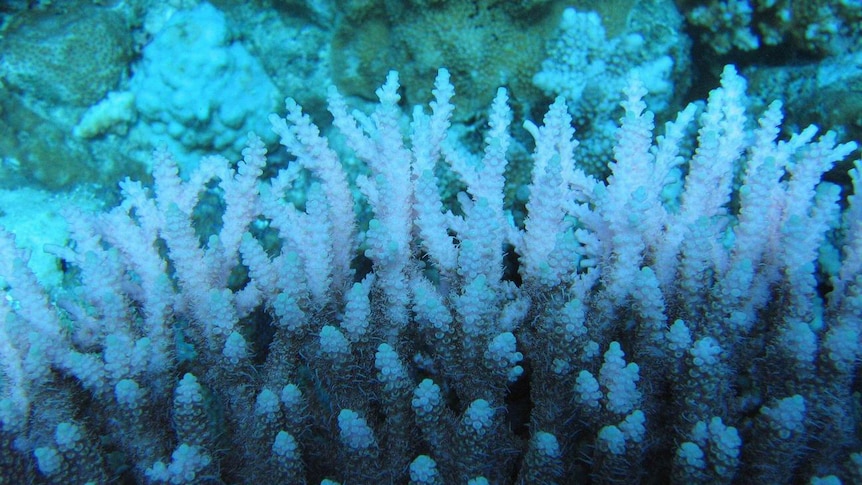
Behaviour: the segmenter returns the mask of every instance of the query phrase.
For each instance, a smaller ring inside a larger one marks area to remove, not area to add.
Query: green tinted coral
[[[132,55],[131,37],[124,17],[118,12],[98,7],[81,5],[66,10],[34,11],[23,12],[14,19],[14,24],[6,31],[0,49],[3,54],[3,60],[0,72],[10,87],[44,101],[82,106],[88,106],[98,101],[117,84],[126,70]]]

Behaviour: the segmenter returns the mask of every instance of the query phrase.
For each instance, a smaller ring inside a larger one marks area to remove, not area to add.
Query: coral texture
[[[498,90],[491,107],[484,154],[470,154],[449,134],[454,90],[445,70],[438,74],[429,112],[417,107],[405,136],[396,73],[377,92],[380,101],[372,115],[352,113],[337,92],[328,99],[335,126],[369,173],[355,181],[374,218],[359,232],[350,187],[340,159],[295,102],[287,100],[285,117],[271,116],[272,129],[296,161],[270,178],[262,177],[267,155],[259,137],[250,134],[240,163],[210,156],[184,181],[170,153],[156,150],[152,189],[126,179],[123,204],[103,214],[68,213],[75,244],[49,249],[68,263],[70,284],[50,295],[37,284],[11,234],[0,232],[0,483],[103,483],[110,480],[167,483],[630,483],[646,480],[683,483],[859,481],[861,446],[853,394],[859,359],[862,310],[862,165],[852,172],[855,192],[842,206],[838,187],[820,181],[822,174],[856,147],[810,128],[779,140],[780,106],[774,102],[753,124],[745,111],[745,81],[729,66],[701,112],[689,105],[656,137],[640,81],[629,80],[608,181],[594,179],[576,167],[571,117],[562,97],[550,107],[541,125],[523,124],[535,140],[527,218],[516,226],[502,200],[512,117],[505,89]],[[467,187],[451,210],[443,208],[433,168],[446,162]],[[216,226],[202,224],[204,194],[219,196]],[[306,176],[312,180],[301,206],[285,200],[285,193]],[[686,140],[687,127],[697,119],[697,140]]]
[[[89,5],[83,5],[61,14],[33,11],[22,15],[11,28],[6,29],[1,43],[3,55],[0,72],[4,80],[17,89],[31,94],[40,100],[86,106],[96,102],[119,83],[132,56],[132,48],[128,25],[124,17],[114,11]]]
[[[333,81],[346,94],[372,98],[379,79],[397,65],[408,104],[428,101],[428,88],[436,70],[445,65],[453,75],[453,81],[458,89],[459,100],[454,117],[460,120],[468,119],[488,105],[497,86],[506,85],[515,100],[529,108],[541,95],[529,80],[538,69],[542,59],[545,40],[557,23],[562,2],[551,0],[512,2],[492,0],[412,0],[403,2],[342,1],[344,16],[338,24],[332,43]]]

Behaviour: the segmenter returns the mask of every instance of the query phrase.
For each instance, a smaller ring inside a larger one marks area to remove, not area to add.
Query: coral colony
[[[862,163],[848,161],[859,151],[834,132],[785,123],[780,101],[757,107],[744,77],[728,64],[707,98],[675,110],[679,60],[665,53],[631,64],[624,55],[642,55],[638,38],[611,41],[605,51],[577,43],[606,42],[599,15],[563,11],[560,38],[549,43],[550,57],[531,80],[556,98],[547,109],[525,110],[510,89],[500,87],[483,113],[484,128],[467,137],[458,121],[457,70],[439,69],[427,103],[410,99],[395,70],[388,73],[372,105],[361,106],[331,85],[326,100],[333,127],[292,98],[265,120],[277,86],[261,82],[258,93],[225,81],[217,102],[174,80],[157,50],[177,45],[157,38],[141,53],[142,66],[125,91],[111,93],[81,116],[75,135],[95,145],[123,120],[179,133],[150,156],[152,183],[124,178],[116,205],[65,207],[68,243],[28,249],[20,233],[0,225],[0,484],[387,484],[772,483],[862,484],[862,399],[858,382],[862,332]],[[203,2],[193,13],[212,16],[211,28],[189,36],[212,61],[229,44],[226,23],[215,8]],[[33,269],[33,259],[45,253],[63,262],[62,282],[47,284]],[[726,50],[781,40],[758,29],[745,38],[725,37]],[[265,69],[246,51],[231,57],[247,78],[266,77]],[[595,80],[573,81],[586,62],[616,79],[598,92]],[[240,162],[210,154],[188,165],[199,151],[243,145]],[[721,7],[703,2],[688,16],[704,22]],[[823,177],[841,162],[852,167],[844,183]],[[220,128],[206,137],[193,131],[209,120]],[[205,75],[223,64],[182,65]],[[574,129],[590,119],[593,144]],[[608,56],[619,56],[599,66],[591,57]],[[653,114],[652,100],[672,113]],[[490,24],[504,16],[483,10]]]
[[[742,477],[757,483],[778,483],[805,476],[826,484],[860,471],[854,389],[862,308],[862,203],[855,194],[840,208],[838,186],[820,181],[821,175],[855,148],[811,128],[779,141],[780,105],[774,102],[751,129],[745,129],[745,82],[730,66],[700,115],[691,104],[654,136],[654,122],[637,79],[626,90],[610,178],[605,183],[582,173],[572,155],[576,143],[564,100],[554,102],[541,124],[523,124],[535,141],[527,218],[515,225],[502,198],[512,118],[503,88],[491,105],[484,154],[470,153],[448,135],[454,90],[445,69],[439,72],[430,109],[415,109],[407,135],[402,134],[396,73],[378,90],[380,102],[370,117],[352,113],[334,90],[328,102],[336,126],[368,172],[355,182],[373,217],[360,232],[343,163],[297,104],[288,98],[285,117],[270,116],[272,128],[296,161],[265,181],[266,150],[253,133],[235,170],[224,157],[208,157],[185,182],[169,152],[156,150],[153,188],[126,179],[122,204],[104,213],[68,213],[74,244],[51,249],[72,267],[75,282],[52,301],[24,265],[27,256],[6,232],[0,240],[5,299],[0,300],[4,389],[1,407],[4,480],[19,484],[36,476],[54,483],[104,483],[120,474],[148,483],[249,483],[277,476],[277,483],[546,483],[587,481],[630,483],[655,475],[686,483],[726,483]],[[452,210],[443,209],[433,168],[441,162],[458,174],[466,187]],[[194,217],[200,194],[217,182],[224,209],[208,233]],[[312,180],[300,205],[285,200],[304,172]],[[686,139],[690,126],[697,126],[696,141]],[[862,189],[857,163],[853,189]]]

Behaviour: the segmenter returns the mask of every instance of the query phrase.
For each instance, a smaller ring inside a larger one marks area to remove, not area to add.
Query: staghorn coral
[[[295,163],[266,178],[266,148],[252,133],[237,165],[221,157],[206,157],[186,181],[166,150],[154,152],[154,188],[125,180],[122,203],[104,213],[68,213],[74,244],[49,250],[75,268],[69,286],[50,293],[37,283],[11,233],[0,232],[0,483],[133,481],[144,483],[401,483],[411,479],[415,483],[711,483],[851,480],[859,474],[858,370],[862,353],[862,161],[851,172],[855,191],[842,207],[839,187],[821,181],[822,174],[856,148],[812,127],[780,140],[781,108],[773,102],[754,124],[748,121],[744,80],[728,65],[700,116],[690,104],[654,138],[654,115],[646,110],[644,85],[633,78],[626,87],[610,178],[599,181],[577,168],[571,118],[563,98],[551,105],[541,125],[524,124],[536,143],[526,220],[514,225],[502,200],[513,115],[503,88],[493,97],[484,152],[472,154],[451,137],[454,89],[445,70],[438,74],[429,111],[415,110],[409,132],[402,131],[398,75],[390,72],[373,113],[350,112],[345,99],[333,91],[328,102],[336,127],[368,172],[356,182],[374,217],[360,232],[342,160],[293,100],[269,122]],[[465,182],[457,215],[443,208],[432,167],[446,162]],[[203,195],[219,193],[220,225],[204,228],[195,217]],[[313,179],[301,206],[284,198],[304,173]],[[517,260],[517,274],[506,270],[507,251]],[[686,140],[690,123],[698,125],[696,139]],[[686,144],[696,145],[691,156],[680,154]]]

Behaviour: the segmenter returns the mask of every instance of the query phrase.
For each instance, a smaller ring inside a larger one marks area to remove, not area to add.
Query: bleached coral
[[[291,482],[385,483],[392,482],[509,483],[517,479],[637,483],[653,472],[686,483],[715,483],[755,475],[765,482],[825,475],[853,476],[841,463],[860,449],[853,395],[859,355],[861,237],[859,165],[852,173],[855,193],[842,209],[837,187],[821,180],[823,173],[856,148],[810,128],[780,141],[780,108],[774,103],[753,127],[745,111],[745,81],[729,66],[698,118],[697,140],[683,141],[696,109],[687,107],[656,138],[642,83],[629,80],[609,178],[600,181],[577,168],[570,113],[560,97],[540,125],[525,124],[536,143],[527,220],[517,226],[501,200],[511,117],[505,89],[496,94],[483,156],[470,155],[449,133],[452,88],[445,71],[438,75],[431,114],[415,109],[409,137],[402,132],[398,78],[393,72],[378,92],[380,103],[372,114],[351,113],[337,91],[329,96],[335,124],[370,171],[357,181],[375,219],[360,232],[341,159],[295,102],[286,102],[286,117],[272,116],[272,126],[296,161],[270,178],[262,178],[267,155],[261,139],[251,133],[239,164],[209,156],[184,181],[171,154],[155,151],[154,189],[124,180],[122,204],[102,214],[68,213],[75,245],[50,249],[74,268],[69,287],[48,295],[25,265],[28,256],[5,231],[0,232],[0,372],[0,466],[13,481],[103,482],[106,477],[171,483],[260,481],[273,476]],[[445,162],[465,179],[456,207],[444,209],[431,166]],[[225,198],[219,225],[200,227],[194,213],[209,186]],[[285,197],[304,171],[311,177],[311,194],[302,206]],[[691,157],[681,156],[681,143],[696,145]],[[818,264],[822,253],[832,254],[832,264]]]

